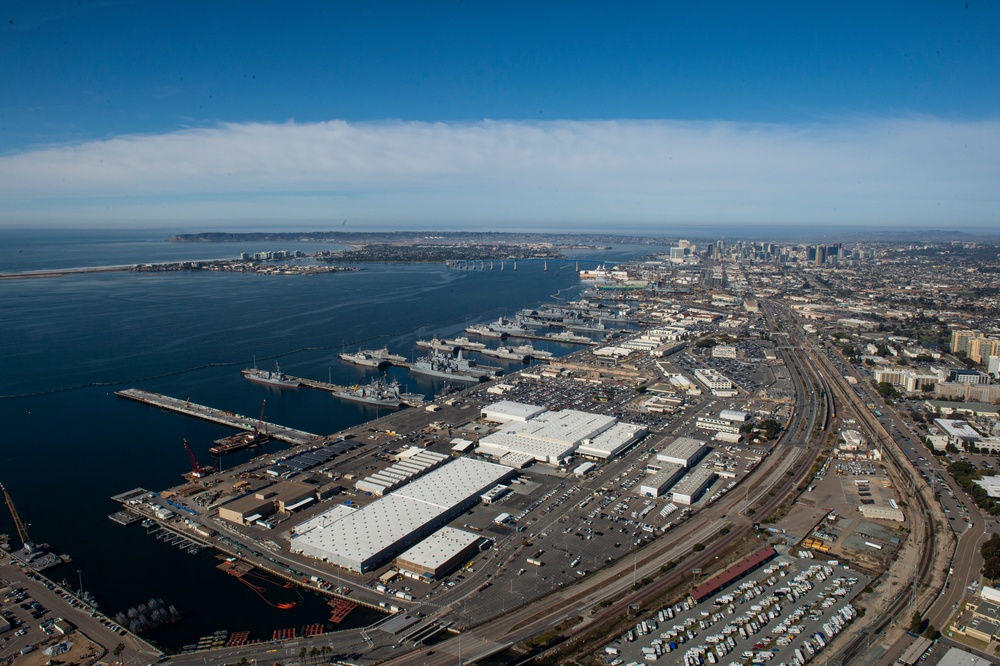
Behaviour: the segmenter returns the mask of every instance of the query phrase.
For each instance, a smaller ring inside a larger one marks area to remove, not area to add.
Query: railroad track
[[[831,384],[831,388],[855,414],[860,421],[865,422],[878,437],[884,451],[888,448],[890,454],[883,459],[890,464],[900,479],[910,478],[916,484],[912,470],[899,460],[905,460],[905,456],[880,422],[871,415],[854,392],[838,381]],[[868,646],[871,639],[884,631],[910,603],[912,593],[908,584],[896,595],[888,608],[872,623],[860,631],[858,635],[828,663],[832,664],[849,664]],[[939,538],[934,531],[930,505],[925,496],[918,488],[912,495],[918,505],[925,547],[915,576],[917,583],[929,584],[931,569]],[[826,369],[830,376],[839,376],[822,349],[814,351],[813,355]]]

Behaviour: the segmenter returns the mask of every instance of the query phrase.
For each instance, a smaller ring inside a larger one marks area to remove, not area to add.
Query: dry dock
[[[132,388],[116,392],[116,395],[172,411],[246,431],[262,424],[255,419],[155,393]],[[293,445],[300,445],[319,438],[317,435],[276,424],[264,422],[263,426],[271,437]]]

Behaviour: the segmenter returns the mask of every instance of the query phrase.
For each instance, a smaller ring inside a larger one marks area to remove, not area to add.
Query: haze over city
[[[249,224],[291,229],[300,226],[471,228],[493,226],[576,230],[583,225],[655,232],[667,224],[789,227],[934,228],[989,232],[997,226],[1000,137],[996,6],[987,3],[718,6],[644,5],[612,10],[599,4],[298,5],[288,12],[226,3],[203,6],[121,2],[8,6],[0,43],[0,226],[231,228]]]

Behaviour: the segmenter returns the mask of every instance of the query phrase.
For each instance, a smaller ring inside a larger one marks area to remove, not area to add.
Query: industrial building
[[[699,368],[694,370],[695,378],[707,387],[711,391],[713,395],[724,397],[735,395],[736,391],[733,387],[732,381],[723,375],[709,368]]]
[[[716,478],[716,474],[713,470],[706,467],[702,467],[693,470],[673,488],[671,500],[677,504],[689,505],[694,503]]]
[[[729,420],[709,417],[703,417],[699,416],[696,420],[696,428],[704,430],[723,432],[733,434],[739,434],[741,426]]]
[[[415,447],[410,447],[397,454],[397,462],[389,467],[355,483],[355,488],[361,492],[369,492],[373,495],[380,496],[403,485],[420,476],[429,472],[447,462],[449,458],[447,455],[426,450]]]
[[[512,461],[519,467],[532,460],[556,465],[560,465],[577,452],[590,457],[606,459],[612,457],[645,435],[646,431],[640,427],[628,424],[618,424],[614,417],[583,412],[575,410],[544,411],[523,422],[509,422],[498,431],[481,439],[477,452],[493,456],[506,465],[510,454],[517,455]]]
[[[679,437],[657,453],[657,460],[663,462],[690,468],[697,464],[710,450],[705,441],[687,437]]]
[[[685,467],[677,464],[665,464],[661,470],[643,479],[640,483],[639,492],[642,496],[655,498],[663,496],[670,489],[683,477],[687,470]]]
[[[316,490],[313,486],[291,481],[284,481],[270,485],[231,501],[219,507],[219,517],[230,522],[242,525],[255,524],[278,512],[291,512],[309,505],[316,500]]]
[[[938,663],[938,666],[991,666],[993,662],[955,647],[950,647]]]
[[[420,577],[438,578],[447,574],[465,562],[479,550],[479,543],[483,537],[451,527],[443,527],[403,553],[396,559],[396,566],[404,575],[411,574]]]
[[[339,505],[300,524],[290,541],[292,551],[362,573],[374,569],[399,552],[413,545],[479,501],[480,495],[514,475],[513,469],[499,465],[465,458],[458,458],[388,494],[361,509],[353,510]]]
[[[647,430],[643,427],[627,423],[617,423],[595,437],[584,439],[575,451],[577,455],[604,460],[608,460],[617,457],[621,452],[635,443],[647,434]]]
[[[726,587],[755,571],[778,555],[772,546],[768,545],[762,549],[752,554],[743,560],[732,565],[725,570],[717,574],[693,589],[690,594],[696,603],[700,603],[713,596]]]
[[[859,510],[864,518],[869,519],[890,520],[900,522],[904,522],[904,515],[901,509],[889,506],[867,505],[859,505]]]
[[[727,420],[732,422],[745,423],[750,419],[749,413],[740,410],[726,409],[719,412],[720,419]]]
[[[481,408],[481,417],[487,421],[504,424],[511,423],[523,423],[547,410],[543,407],[505,400]]]
[[[510,491],[509,485],[498,484],[480,496],[480,501],[485,505],[489,505],[505,497]]]

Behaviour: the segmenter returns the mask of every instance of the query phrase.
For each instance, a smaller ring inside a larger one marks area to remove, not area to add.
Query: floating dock
[[[132,388],[118,391],[115,395],[186,415],[217,423],[241,430],[250,431],[262,424],[258,420],[206,406],[155,393]],[[270,437],[294,445],[301,445],[320,438],[317,435],[276,424],[264,422],[264,428]]]
[[[142,517],[126,510],[122,510],[109,515],[110,519],[120,525],[125,526],[131,525],[142,520]]]

